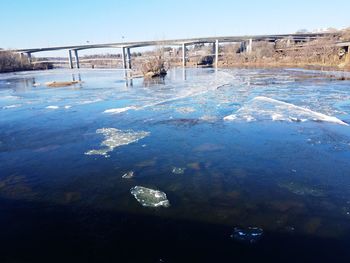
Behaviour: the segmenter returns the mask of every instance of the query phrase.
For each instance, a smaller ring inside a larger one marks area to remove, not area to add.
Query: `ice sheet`
[[[249,101],[242,107],[233,114],[228,116],[224,117],[224,120],[229,121],[237,120],[244,121],[257,121],[266,120],[281,121],[300,122],[309,121],[324,122],[328,122],[347,126],[348,124],[339,119],[335,117],[331,116],[302,107],[289,103],[266,97],[258,96],[253,99]]]

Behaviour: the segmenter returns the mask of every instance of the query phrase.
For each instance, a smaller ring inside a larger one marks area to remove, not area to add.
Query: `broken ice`
[[[46,109],[53,109],[54,110],[59,108],[59,106],[55,106],[51,105],[52,106],[47,106]]]
[[[126,173],[121,177],[124,179],[130,179],[134,177],[134,172],[132,171],[130,171]]]
[[[224,120],[228,121],[239,120],[244,120],[249,122],[254,121],[268,120],[279,121],[299,122],[310,121],[317,121],[328,122],[347,126],[349,125],[338,118],[321,113],[289,103],[261,96],[258,96],[249,101],[234,114],[224,117]]]
[[[148,136],[151,133],[145,131],[135,132],[131,130],[122,131],[115,128],[102,128],[102,129],[95,130],[97,134],[103,134],[105,138],[105,139],[101,144],[102,148],[100,149],[90,150],[85,153],[87,155],[102,155],[108,157],[108,152],[110,152],[114,150],[114,148],[132,143],[144,138]]]
[[[103,113],[116,114],[131,110],[135,110],[138,108],[134,106],[129,106],[131,107],[118,108],[108,109],[103,112]]]
[[[185,174],[184,173],[186,169],[186,168],[177,167],[173,167],[172,172],[174,174],[179,174],[177,175],[181,174]]]
[[[136,186],[130,189],[131,193],[142,206],[149,207],[158,207],[162,206],[164,207],[168,207],[171,205],[170,204],[165,193],[161,191],[148,188],[140,186]]]
[[[251,244],[255,243],[261,239],[263,234],[263,229],[257,227],[253,227],[243,228],[235,227],[233,232],[231,236],[234,240],[246,243],[250,243]]]

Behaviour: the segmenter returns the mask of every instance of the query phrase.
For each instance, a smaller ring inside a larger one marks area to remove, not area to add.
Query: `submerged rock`
[[[204,143],[195,148],[194,149],[195,152],[208,152],[219,151],[224,149],[224,146],[217,144],[208,143]]]
[[[170,204],[165,193],[161,191],[148,188],[140,186],[136,186],[130,189],[131,193],[142,206],[149,207],[158,207],[162,206],[164,207],[168,207],[171,205]]]
[[[296,194],[297,195],[307,195],[315,197],[324,197],[325,195],[325,194],[322,190],[307,186],[299,183],[293,182],[288,182],[286,183],[281,183],[277,185],[280,187],[286,189],[292,193]]]
[[[231,236],[234,240],[241,242],[248,243],[252,244],[257,242],[262,238],[263,234],[263,229],[257,227],[253,227],[243,228],[235,227],[233,232]]]
[[[200,170],[201,169],[200,164],[201,163],[195,162],[191,163],[188,163],[187,166],[188,167],[191,169],[196,170]]]
[[[201,56],[197,62],[197,65],[205,66],[206,65],[212,65],[214,60],[213,56],[209,55],[205,55],[207,56]]]
[[[163,77],[166,75],[167,75],[167,71],[164,69],[159,69],[161,70],[151,71],[144,73],[144,77],[147,78]]]

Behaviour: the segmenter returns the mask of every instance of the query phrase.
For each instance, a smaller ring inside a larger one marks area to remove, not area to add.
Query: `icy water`
[[[198,69],[173,69],[164,80],[145,81],[141,79],[125,81],[123,71],[112,70],[50,71],[0,75],[0,262],[349,262],[350,249],[350,81],[339,81],[321,72],[290,69],[233,69],[228,70]],[[50,81],[68,81],[73,79],[83,81],[73,86],[61,88],[47,88],[44,83]]]

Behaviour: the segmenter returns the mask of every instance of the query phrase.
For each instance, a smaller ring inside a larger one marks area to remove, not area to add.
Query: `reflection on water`
[[[57,259],[72,258],[76,261],[125,262],[201,262],[230,261],[234,258],[240,261],[266,260],[275,261],[279,257],[285,262],[295,262],[311,257],[323,260],[329,256],[329,262],[341,262],[349,256],[346,245],[350,231],[350,161],[350,81],[331,80],[319,71],[260,69],[240,69],[224,70],[202,69],[174,69],[163,79],[146,80],[125,78],[125,71],[95,70],[70,71],[64,70],[10,74],[0,76],[0,201],[1,261],[45,262],[54,254],[61,254]],[[51,89],[44,86],[45,81],[82,81],[69,87]],[[158,208],[144,206],[145,202],[169,204]],[[288,248],[293,247],[295,252],[291,257]],[[42,247],[46,252],[38,252],[37,247]]]

